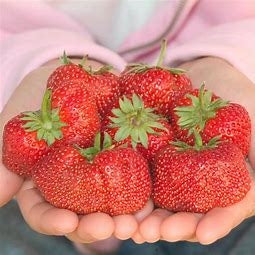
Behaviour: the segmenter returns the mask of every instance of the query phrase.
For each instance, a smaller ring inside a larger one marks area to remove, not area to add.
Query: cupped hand
[[[68,210],[55,208],[43,199],[40,193],[34,186],[33,181],[26,180],[7,170],[1,162],[0,165],[0,207],[16,196],[22,215],[29,226],[36,231],[43,234],[52,235],[64,235],[71,240],[80,243],[88,243],[106,239],[112,236],[122,240],[130,238],[136,231],[138,227],[138,223],[153,211],[153,204],[150,200],[145,207],[139,212],[134,215],[123,215],[112,217],[103,213],[95,213],[83,216],[80,216]],[[47,79],[52,71],[59,65],[58,61],[54,61],[44,66],[39,68],[27,75],[13,94],[0,116],[0,143],[2,143],[2,133],[5,123],[10,119],[21,112],[31,110],[39,110],[42,97],[45,90]],[[103,65],[94,61],[86,62],[97,69]]]
[[[203,58],[186,63],[179,67],[187,70],[187,74],[192,80],[194,87],[199,87],[205,80],[206,88],[225,99],[241,104],[246,108],[250,116],[252,124],[252,135],[251,146],[247,166],[250,171],[252,179],[251,189],[243,200],[231,206],[224,208],[215,208],[205,214],[187,213],[183,212],[175,213],[161,209],[156,209],[139,224],[139,229],[132,238],[136,243],[153,242],[160,240],[165,240],[171,242],[183,240],[194,242],[199,242],[203,244],[210,244],[225,236],[234,228],[247,218],[255,215],[255,180],[254,176],[255,162],[255,102],[254,98],[255,92],[255,85],[245,76],[232,66],[223,60],[218,58],[209,57]]]

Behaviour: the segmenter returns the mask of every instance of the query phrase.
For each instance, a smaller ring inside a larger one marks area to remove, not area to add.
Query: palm
[[[133,238],[136,242],[141,243],[145,241],[152,242],[156,241],[160,239],[171,241],[185,240],[194,241],[198,241],[204,244],[212,243],[218,239],[223,237],[228,234],[231,230],[245,219],[255,214],[255,183],[254,179],[255,159],[255,103],[252,97],[255,93],[255,88],[253,83],[231,66],[224,61],[216,58],[206,58],[187,63],[180,67],[186,69],[195,87],[199,87],[202,82],[205,81],[207,89],[214,91],[218,95],[225,99],[238,103],[244,106],[249,113],[252,123],[252,139],[249,157],[250,164],[246,164],[250,170],[252,178],[252,185],[250,190],[242,201],[226,208],[216,208],[203,215],[202,214],[182,213],[184,212],[174,214],[165,210],[157,209],[140,224],[140,229]]]

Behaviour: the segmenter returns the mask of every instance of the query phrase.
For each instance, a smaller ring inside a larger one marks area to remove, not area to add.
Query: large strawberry
[[[169,142],[174,140],[172,128],[167,120],[153,113],[153,109],[146,106],[141,98],[140,98],[136,94],[124,96],[115,103],[115,107],[110,113],[106,115],[102,123],[102,132],[106,131],[115,141],[116,145],[126,144],[130,147],[136,148],[150,163],[152,163],[157,152],[162,148],[169,144]]]
[[[237,146],[230,142],[217,143],[215,138],[209,142],[207,146],[201,145],[201,136],[195,148],[181,142],[177,143],[180,147],[170,145],[160,152],[155,161],[155,167],[153,173],[153,200],[157,206],[176,212],[182,212],[205,213],[211,209],[217,207],[224,207],[229,206],[237,202],[241,201],[249,190],[251,181],[249,175],[242,152]]]
[[[91,145],[96,134],[100,128],[99,118],[96,105],[95,106],[94,98],[91,94],[88,89],[80,90],[80,81],[69,81],[68,86],[60,87],[56,90],[52,94],[50,90],[46,90],[43,100],[41,110],[36,112],[25,112],[15,117],[6,124],[3,135],[3,150],[2,159],[5,166],[10,170],[22,176],[30,177],[32,168],[36,162],[44,156],[48,151],[51,144],[55,146],[68,143],[75,143],[81,146],[87,146]]]
[[[189,78],[185,75],[183,70],[174,68],[163,67],[162,64],[164,58],[166,47],[166,43],[164,40],[161,47],[160,57],[156,66],[150,66],[142,64],[133,64],[129,65],[127,69],[122,74],[119,80],[121,88],[123,94],[129,94],[136,93],[149,103],[149,106],[157,109],[158,113],[168,116],[169,111],[176,99],[184,94],[191,89],[191,82]]]
[[[61,86],[63,82],[73,80],[82,80],[86,86],[88,85],[95,95],[95,99],[97,104],[100,115],[103,116],[110,109],[113,102],[120,96],[118,77],[109,71],[113,68],[110,66],[106,65],[97,70],[93,70],[90,65],[87,69],[84,65],[87,57],[85,57],[82,64],[75,64],[70,61],[64,53],[63,62],[65,64],[57,68],[51,75],[48,80],[47,84],[47,88],[54,90]],[[69,83],[65,83],[66,85]]]
[[[238,104],[225,101],[220,98],[205,90],[204,85],[202,85],[200,90],[196,89],[188,93],[182,97],[175,103],[175,107],[172,112],[172,124],[178,139],[188,143],[189,144],[194,144],[194,134],[191,133],[195,129],[201,132],[202,139],[204,143],[208,143],[210,139],[216,136],[220,136],[220,139],[233,142],[241,149],[244,155],[247,155],[250,146],[251,134],[251,122],[248,113],[244,107]],[[191,131],[188,133],[187,128]]]
[[[116,215],[133,213],[141,209],[145,205],[149,198],[151,193],[151,181],[148,166],[146,161],[140,154],[129,148],[112,148],[110,136],[106,135],[103,149],[100,148],[100,135],[95,138],[95,146],[84,150],[71,146],[65,146],[54,149],[42,160],[37,164],[33,172],[33,180],[47,201],[58,208],[63,208],[71,210],[79,214],[86,214],[96,212],[102,212],[107,213],[113,216]]]

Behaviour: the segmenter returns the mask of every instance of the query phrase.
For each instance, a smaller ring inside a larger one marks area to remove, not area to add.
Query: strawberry
[[[162,150],[158,155],[155,161],[155,167],[153,173],[153,200],[157,206],[176,212],[205,213],[211,209],[217,207],[224,207],[229,206],[237,202],[241,201],[249,190],[251,182],[244,158],[240,149],[234,144],[230,142],[226,142],[218,143],[216,137],[205,146],[197,143],[195,147],[189,146],[182,142],[176,143],[175,146],[170,145]]]
[[[78,65],[74,64],[68,59],[64,52],[63,61],[66,64],[57,68],[51,75],[48,80],[47,84],[47,88],[54,90],[61,86],[63,82],[73,80],[82,80],[85,85],[89,85],[91,90],[93,91],[95,95],[96,101],[100,115],[103,116],[110,109],[113,102],[120,96],[120,92],[118,80],[118,77],[109,71],[113,68],[107,65],[102,67],[98,70],[93,70],[91,66],[87,68],[83,67],[86,61],[87,56],[83,59],[82,63]]]
[[[80,81],[68,81],[68,86],[65,84],[57,89],[52,94],[50,90],[46,90],[43,100],[41,110],[36,112],[25,112],[15,117],[6,124],[3,135],[3,150],[2,159],[5,166],[10,170],[22,176],[30,177],[32,167],[48,152],[51,145],[57,146],[62,144],[71,143],[75,143],[81,146],[87,146],[91,145],[96,134],[100,128],[99,118],[96,105],[95,106],[94,98],[87,89],[80,90]]]
[[[96,134],[100,129],[100,119],[98,114],[98,110],[95,102],[95,98],[88,85],[84,81],[77,79],[79,80],[72,80],[64,82],[61,86],[54,90],[52,94],[52,108],[59,108],[59,116],[61,120],[69,125],[62,127],[63,135],[65,139],[63,140],[57,141],[57,144],[64,143],[67,141],[72,144],[76,144],[82,147],[87,147],[92,145],[94,138]]]
[[[65,51],[61,59],[62,65],[54,70],[54,71],[50,76],[48,79],[47,84],[47,88],[53,90],[58,87],[65,81],[69,80],[78,79],[87,80],[89,76],[89,75],[84,69],[82,64],[75,64],[70,61],[71,60],[67,58]]]
[[[150,66],[142,64],[131,64],[124,72],[119,79],[120,86],[123,94],[130,94],[135,93],[142,97],[146,101],[148,102],[149,106],[155,108],[161,114],[168,116],[169,111],[176,99],[184,94],[191,89],[191,82],[189,78],[183,74],[185,70],[174,68],[163,67],[162,64],[165,53],[166,47],[166,41],[164,40],[161,47],[161,51],[160,56],[158,62],[156,66]]]
[[[176,102],[175,107],[172,111],[172,124],[177,138],[191,145],[194,145],[194,135],[191,130],[196,129],[201,132],[202,139],[204,143],[208,143],[210,139],[216,136],[220,136],[222,141],[230,141],[236,144],[242,151],[244,155],[247,155],[249,150],[251,137],[251,122],[248,113],[244,107],[238,104],[225,101],[214,95],[210,91],[206,91],[203,84],[200,89],[201,90],[196,89],[188,93],[182,97]],[[189,134],[186,129],[190,130]]]
[[[153,162],[155,155],[160,149],[169,144],[169,142],[174,140],[172,128],[167,120],[153,113],[153,108],[146,108],[143,101],[135,94],[131,95],[128,95],[121,98],[114,105],[116,108],[106,115],[104,120],[102,122],[102,131],[108,133],[115,141],[115,145],[126,144],[130,147],[136,148],[151,164]]]
[[[104,212],[112,216],[133,213],[143,208],[150,196],[151,192],[151,181],[148,166],[146,161],[140,154],[129,148],[112,148],[110,136],[106,134],[103,149],[101,149],[100,142],[100,134],[96,137],[94,147],[83,149],[79,149],[70,145],[61,147],[55,148],[42,160],[36,166],[33,172],[33,179],[36,185],[48,202],[57,207],[71,210],[79,214],[87,214],[95,212]]]

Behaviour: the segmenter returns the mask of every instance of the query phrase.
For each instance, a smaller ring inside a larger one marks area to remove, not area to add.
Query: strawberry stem
[[[51,104],[50,106],[51,102],[51,97],[52,93],[51,90],[47,89],[43,97],[42,105],[41,108],[41,112],[42,120],[44,124],[45,127],[50,126],[51,122],[50,118]],[[50,128],[51,127],[47,128],[50,129]]]
[[[161,43],[160,55],[159,56],[156,66],[161,68],[163,64],[164,59],[166,54],[167,43],[166,39],[163,39]]]

